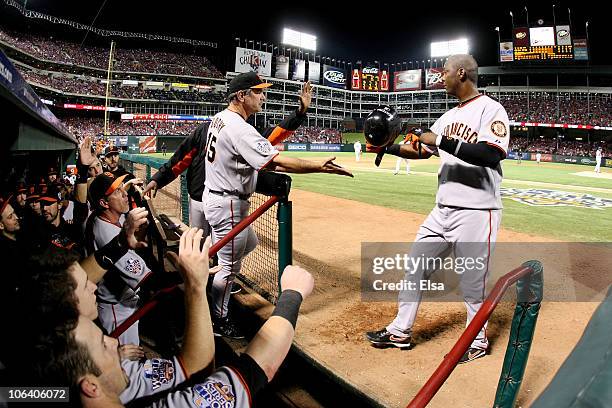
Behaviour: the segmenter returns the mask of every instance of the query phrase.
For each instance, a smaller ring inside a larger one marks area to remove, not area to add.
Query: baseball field
[[[330,175],[292,175],[293,229],[294,262],[307,268],[315,277],[315,293],[302,305],[295,343],[305,353],[386,407],[404,407],[429,377],[465,328],[465,309],[462,302],[425,301],[420,308],[413,334],[414,348],[408,351],[373,348],[364,338],[365,331],[381,329],[392,320],[397,310],[396,301],[374,302],[364,301],[361,292],[361,244],[365,242],[412,242],[419,226],[434,205],[437,180],[438,159],[411,162],[411,174],[405,174],[405,166],[394,176],[396,157],[386,156],[380,168],[373,166],[374,155],[366,153],[358,163],[353,153],[281,153],[314,161],[336,155],[337,162],[353,171],[354,179]],[[504,180],[502,187],[504,209],[498,243],[518,243],[520,251],[502,263],[498,276],[534,257],[529,250],[538,245],[551,245],[536,255],[544,264],[544,286],[552,296],[543,302],[526,371],[516,406],[529,406],[547,385],[580,337],[598,303],[598,297],[611,280],[611,274],[602,264],[592,265],[589,260],[596,257],[589,246],[577,256],[567,243],[612,243],[612,170],[605,168],[596,176],[591,166],[527,162],[518,163],[508,160],[503,162]],[[484,407],[492,405],[507,344],[514,306],[514,288],[510,288],[508,300],[500,303],[489,322],[487,333],[490,343],[489,356],[457,368],[431,402],[432,407]],[[566,296],[569,287],[574,295],[579,291],[590,294],[581,298]]]

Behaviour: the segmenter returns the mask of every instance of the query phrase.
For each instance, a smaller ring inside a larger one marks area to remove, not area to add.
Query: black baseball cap
[[[246,72],[238,75],[231,80],[228,86],[228,96],[242,90],[251,89],[265,89],[273,85],[270,83],[264,82],[258,74],[254,72]]]
[[[115,190],[121,186],[123,182],[127,175],[123,175],[119,177],[115,177],[112,173],[108,172],[104,172],[104,173],[97,175],[91,183],[88,190],[89,196],[91,203],[95,206],[98,201],[112,194]]]
[[[41,193],[37,201],[41,202],[41,205],[49,205],[55,203],[59,201],[61,197],[60,191],[55,184],[51,184]]]
[[[105,150],[105,156],[108,156],[112,154],[119,154],[120,152],[118,147],[113,145],[114,146],[108,146]]]

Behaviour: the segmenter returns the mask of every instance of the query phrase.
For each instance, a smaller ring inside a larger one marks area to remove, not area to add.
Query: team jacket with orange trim
[[[201,201],[204,188],[205,176],[205,153],[207,141],[208,129],[211,122],[204,122],[197,127],[189,136],[184,139],[167,163],[165,163],[151,179],[157,182],[158,188],[162,188],[167,185],[175,179],[183,172],[187,169],[187,185],[189,194],[192,199],[197,201]],[[306,114],[298,114],[297,111],[284,118],[280,124],[275,127],[266,129],[263,134],[273,145],[281,142],[290,136],[303,122],[306,118]]]

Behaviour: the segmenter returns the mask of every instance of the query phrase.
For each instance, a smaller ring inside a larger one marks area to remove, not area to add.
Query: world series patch
[[[497,136],[501,138],[506,137],[507,135],[507,130],[505,124],[501,121],[494,121],[491,126],[491,131]]]
[[[156,359],[147,360],[144,364],[144,375],[146,379],[150,380],[153,390],[155,390],[161,386],[171,383],[174,377],[175,371],[173,362],[165,359]]]
[[[142,272],[142,267],[140,262],[139,259],[135,258],[128,258],[126,262],[126,267],[127,271],[135,275],[140,275]]]
[[[229,384],[225,384],[219,381],[208,381],[208,382],[194,386],[193,390],[194,392],[193,403],[199,408],[215,407],[224,408],[233,408],[235,405],[236,399],[233,393],[232,386]]]
[[[267,141],[260,141],[262,142],[258,142],[256,148],[257,151],[263,154],[268,154],[272,151],[272,147],[270,143]]]

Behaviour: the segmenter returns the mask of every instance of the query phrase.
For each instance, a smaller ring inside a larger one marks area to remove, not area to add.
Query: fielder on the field
[[[502,204],[500,192],[502,177],[501,161],[505,158],[509,143],[509,117],[502,105],[485,95],[479,93],[477,87],[477,63],[471,55],[455,55],[450,57],[444,65],[443,78],[447,92],[459,99],[460,103],[437,120],[430,130],[414,131],[417,137],[416,143],[412,145],[391,144],[396,136],[384,141],[383,147],[366,146],[368,151],[389,153],[404,158],[416,159],[439,155],[441,163],[438,175],[438,188],[435,206],[419,229],[410,254],[411,258],[444,258],[449,251],[454,250],[455,257],[466,257],[479,258],[484,261],[460,275],[460,283],[467,312],[467,324],[471,321],[480,308],[485,297],[486,280],[489,274],[489,260],[494,247],[502,213]],[[411,344],[411,335],[422,293],[417,285],[414,291],[407,290],[400,293],[398,311],[394,320],[383,329],[366,333],[366,338],[375,345],[408,348]],[[488,346],[486,323],[459,362],[463,363],[485,356]],[[415,270],[406,271],[406,280],[427,280],[435,270],[427,269],[427,265],[419,264]]]
[[[291,135],[304,121],[311,98],[311,86],[309,82],[305,84],[300,97],[300,106],[295,113],[271,131],[266,131],[267,139],[247,122],[248,118],[261,110],[266,98],[264,90],[272,85],[263,81],[255,72],[241,74],[232,79],[228,86],[228,107],[213,117],[209,127],[206,150],[205,187],[202,200],[205,204],[205,215],[212,229],[213,244],[217,242],[248,215],[250,197],[255,191],[259,171],[272,170],[299,173],[331,173],[353,177],[349,171],[334,163],[335,157],[330,157],[318,163],[280,155],[274,146]],[[257,237],[250,226],[240,233],[217,253],[222,270],[215,275],[212,287],[213,319],[215,334],[235,338],[243,337],[238,328],[227,314],[231,288],[235,275],[239,273],[242,259],[257,246]]]
[[[362,153],[362,146],[359,140],[356,140],[354,143],[355,160],[358,162],[360,160]]]
[[[395,170],[393,174],[396,175],[400,173],[401,167],[402,162],[404,162],[406,166],[406,175],[410,174],[410,163],[409,159],[401,158],[403,157],[398,157],[396,161],[396,165]],[[412,142],[412,136],[411,134],[407,134],[402,142],[402,144],[411,144]]]
[[[599,146],[596,152],[596,165],[594,171],[597,173],[601,173],[601,169],[602,155],[602,148],[600,147]]]

